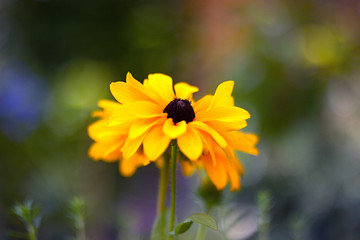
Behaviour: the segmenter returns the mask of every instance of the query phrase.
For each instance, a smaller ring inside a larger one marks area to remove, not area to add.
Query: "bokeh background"
[[[208,239],[258,239],[258,224],[257,195],[264,188],[271,194],[270,225],[270,239],[336,239],[353,240],[360,239],[360,76],[360,2],[355,0],[307,0],[303,1],[277,0],[272,1],[200,0],[147,1],[143,0],[99,1],[47,0],[1,0],[0,5],[0,239],[14,239],[8,236],[8,231],[24,231],[24,226],[10,212],[15,202],[30,198],[41,208],[42,222],[38,239],[72,239],[74,232],[69,220],[69,200],[75,196],[82,196],[87,202],[87,235],[89,239],[148,239],[155,212],[158,175],[157,168],[151,165],[141,169],[131,178],[120,177],[116,163],[94,162],[86,156],[91,141],[87,135],[87,126],[94,121],[90,116],[100,98],[112,99],[108,86],[112,81],[124,80],[128,70],[141,82],[150,73],[160,72],[171,75],[175,82],[185,81],[200,87],[201,91],[195,98],[214,91],[220,82],[231,79],[236,82],[234,93],[237,105],[249,110],[252,115],[247,131],[258,133],[261,139],[259,145],[260,155],[256,157],[241,155],[247,170],[241,192],[230,194],[226,190],[224,204],[211,214],[219,221],[221,231],[208,231]],[[179,173],[178,216],[180,220],[203,207],[194,193],[200,177],[183,178]],[[183,235],[183,239],[193,239],[191,232]]]

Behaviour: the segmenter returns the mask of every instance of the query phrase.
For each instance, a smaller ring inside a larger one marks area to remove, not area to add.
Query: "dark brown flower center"
[[[189,101],[185,99],[180,99],[176,98],[167,105],[163,111],[163,112],[168,114],[167,118],[172,118],[174,123],[175,124],[184,120],[188,123],[192,121],[195,117],[195,113]]]

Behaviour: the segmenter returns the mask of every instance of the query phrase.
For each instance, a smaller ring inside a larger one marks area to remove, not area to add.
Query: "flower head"
[[[183,170],[187,172],[191,171],[192,166],[203,167],[214,184],[219,189],[225,188],[227,182],[231,182],[231,190],[236,190],[240,188],[239,175],[243,175],[244,169],[233,151],[236,150],[256,155],[258,151],[255,146],[258,140],[256,135],[243,133],[238,131],[247,125],[246,121],[251,115],[244,109],[234,106],[234,101],[232,95],[234,81],[227,81],[219,85],[214,95],[207,95],[195,102],[192,96],[199,89],[184,82],[175,84],[174,89],[172,78],[163,74],[150,74],[143,84],[135,80],[129,72],[125,82],[115,82],[110,85],[110,89],[117,102],[104,100],[100,101],[99,106],[104,110],[94,112],[93,115],[101,119],[89,126],[89,135],[95,142],[89,150],[89,155],[96,160],[101,159],[105,161],[119,161],[120,171],[124,176],[131,176],[138,167],[159,159],[168,147],[171,140],[176,139],[180,150],[189,161],[182,161]]]

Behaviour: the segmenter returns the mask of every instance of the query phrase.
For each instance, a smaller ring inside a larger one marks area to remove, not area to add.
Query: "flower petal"
[[[233,164],[238,173],[242,176],[244,175],[245,171],[244,167],[240,161],[237,157],[234,151],[229,147],[223,150],[225,150],[225,154],[226,154],[231,164]]]
[[[181,152],[191,160],[197,160],[200,156],[202,153],[203,149],[203,145],[202,140],[200,136],[200,133],[194,128],[188,127],[186,133],[178,137],[177,140],[178,145]]]
[[[126,76],[126,83],[131,86],[135,88],[136,89],[143,91],[145,89],[143,85],[138,81],[134,78],[130,72],[128,72]]]
[[[214,167],[216,165],[215,148],[215,143],[213,139],[208,133],[204,132],[201,134],[202,140],[204,144],[204,152],[209,153],[213,162]]]
[[[163,127],[163,131],[165,134],[166,135],[171,138],[174,139],[181,135],[185,133],[187,128],[187,125],[185,121],[178,122],[178,123],[174,125],[173,120],[170,118],[168,118],[164,123]]]
[[[239,159],[236,159],[236,161],[234,161],[235,166],[237,170],[240,174],[242,177],[245,173],[245,169],[243,165]]]
[[[169,145],[171,138],[170,138],[164,134],[162,130],[162,126],[154,126],[149,132],[144,139],[143,143],[143,147],[145,155],[148,157],[150,161],[156,160],[157,159],[162,155]]]
[[[109,122],[108,120],[101,119],[89,125],[88,130],[88,134],[93,140],[100,141],[106,141],[108,142],[115,141],[122,135],[126,135],[128,131],[129,127],[129,124],[124,124],[113,126],[108,126]]]
[[[93,144],[92,144],[88,152],[89,156],[95,160],[99,160],[101,159],[107,162],[115,162],[119,160],[121,156],[120,148],[121,148],[122,143],[120,142],[113,142],[109,143],[105,142],[97,142]]]
[[[92,113],[92,117],[97,117],[108,118],[113,110],[114,109],[120,106],[121,106],[121,104],[117,102],[109,100],[101,100],[98,102],[98,106],[104,109],[102,110],[97,110],[93,112]]]
[[[227,81],[222,83],[217,87],[217,88],[213,98],[208,108],[209,109],[224,106],[229,106],[229,104],[233,103],[233,100],[231,95],[233,90],[234,85],[234,81]]]
[[[257,144],[258,140],[258,136],[254,134],[242,133],[244,132],[236,131],[232,131],[224,134],[225,138],[228,140],[230,147],[236,150],[244,152],[249,154],[258,155],[259,152],[255,145]]]
[[[122,175],[126,177],[130,177],[135,173],[137,169],[137,165],[135,165],[132,160],[133,159],[123,159],[123,160],[119,162],[119,171]]]
[[[157,93],[150,89],[147,78],[142,85],[140,82],[133,78],[131,74],[129,73],[128,73],[126,78],[126,82],[134,88],[141,92],[144,95],[148,96],[149,100],[157,104],[158,104],[159,97],[157,94]]]
[[[195,170],[195,166],[192,164],[193,163],[187,160],[183,160],[185,161],[180,161],[181,167],[182,172],[184,176],[189,176],[193,174]]]
[[[202,157],[202,161],[204,166],[204,168],[207,174],[218,190],[220,190],[224,188],[226,186],[227,182],[227,176],[225,168],[222,163],[221,161],[217,162],[216,166],[213,165],[210,154],[207,154]]]
[[[184,82],[180,82],[180,83],[175,84],[174,89],[175,89],[176,97],[182,99],[192,100],[192,94],[199,91],[198,87],[192,86]]]
[[[238,107],[232,106],[234,107],[222,107],[212,108],[206,111],[197,112],[196,115],[195,119],[201,121],[205,122],[207,121],[216,120],[225,122],[240,121],[250,118],[250,116],[249,112],[244,109]]]
[[[247,124],[246,120],[237,121],[227,122],[219,121],[216,120],[212,121],[208,121],[205,123],[211,127],[211,128],[215,129],[220,132],[224,132],[235,131],[239,130],[247,126]]]
[[[240,179],[239,174],[236,167],[235,163],[230,163],[229,160],[225,159],[223,161],[224,167],[225,165],[226,170],[230,183],[231,187],[230,188],[231,191],[239,190],[240,188]]]
[[[119,166],[119,170],[122,175],[126,177],[131,177],[136,171],[138,167],[143,165],[143,163],[147,161],[145,156],[143,154],[139,153],[135,153],[132,157],[128,159],[124,158],[124,159],[120,161]]]
[[[163,113],[163,109],[162,109],[157,105],[151,102],[145,101],[138,101],[136,102],[135,102],[127,104],[128,111],[131,111],[132,114],[137,117],[142,118],[156,117],[157,116],[166,115]]]
[[[149,74],[148,77],[148,84],[150,88],[158,94],[158,95],[165,103],[166,104],[173,100],[175,96],[173,89],[173,81],[171,77],[164,74],[157,73],[155,74]]]
[[[98,106],[104,109],[105,112],[109,111],[110,112],[115,108],[121,106],[119,105],[122,105],[117,102],[110,100],[103,100],[105,99],[98,101]]]
[[[131,139],[133,139],[141,135],[147,131],[147,130],[156,125],[161,124],[166,120],[163,118],[146,118],[144,119],[139,119],[134,122],[131,126],[130,128],[128,137]]]
[[[136,153],[140,146],[143,141],[145,134],[142,135],[134,139],[127,138],[127,139],[122,149],[123,155],[125,159],[129,159],[131,157]]]
[[[115,126],[113,125],[123,124],[128,122],[135,118],[135,116],[128,110],[128,106],[126,105],[121,105],[118,107],[114,108],[110,116],[109,117],[109,126]]]
[[[206,132],[210,134],[213,138],[219,145],[220,147],[225,148],[227,145],[227,143],[225,139],[216,131],[210,127],[206,124],[202,122],[198,121],[192,121],[194,122],[190,122],[189,125],[198,129]]]
[[[211,101],[212,101],[213,95],[207,95],[203,97],[197,101],[193,104],[193,108],[195,112],[196,113],[207,110],[210,105]]]
[[[117,124],[121,124],[128,121],[137,119],[138,118],[151,118],[165,116],[168,114],[162,112],[163,109],[162,109],[156,104],[152,102],[144,101],[135,101],[137,102],[132,102],[122,106],[115,109],[114,110],[110,117],[109,122],[109,126],[112,126]]]
[[[127,83],[120,81],[116,82],[114,82],[110,84],[110,90],[115,99],[119,102],[124,104],[136,101],[152,101],[152,99],[147,96],[144,91],[140,91],[144,88],[136,88]]]

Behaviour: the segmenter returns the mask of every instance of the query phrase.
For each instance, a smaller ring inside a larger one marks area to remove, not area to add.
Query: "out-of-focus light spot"
[[[300,39],[300,47],[302,50],[304,56],[311,64],[319,66],[323,66],[340,62],[343,54],[341,48],[341,44],[342,40],[341,37],[329,29],[323,26],[309,26],[304,28],[301,34],[302,36]]]
[[[105,91],[109,91],[108,83],[115,80],[104,66],[101,65],[101,64],[89,61],[77,61],[69,64],[57,75],[57,83],[55,87],[55,92],[56,98],[69,107],[80,108],[93,108],[94,106]]]
[[[328,103],[331,110],[339,116],[346,118],[355,113],[355,112],[359,107],[359,103],[360,91],[356,92],[356,87],[354,83],[347,81],[335,81],[328,85],[327,97]]]
[[[78,60],[70,62],[63,67],[57,75],[54,90],[54,102],[52,107],[49,112],[48,121],[50,128],[59,135],[65,135],[70,134],[83,126],[86,119],[89,118],[91,112],[97,108],[97,103],[101,98],[110,98],[109,87],[110,82],[118,80],[111,74],[109,69],[104,65],[100,63],[88,60]]]
[[[35,130],[40,121],[40,117],[44,109],[45,109],[48,96],[48,89],[35,73],[34,73],[26,67],[18,64],[9,64],[0,70],[0,126],[2,131],[10,138],[16,141],[20,141],[25,140],[28,135],[34,130]]]
[[[225,216],[221,219],[225,219],[221,223],[221,227],[224,231],[226,235],[226,239],[233,240],[249,239],[253,234],[257,231],[258,227],[259,218],[255,207],[249,206],[244,205],[244,206],[229,207],[229,213],[225,213]]]

